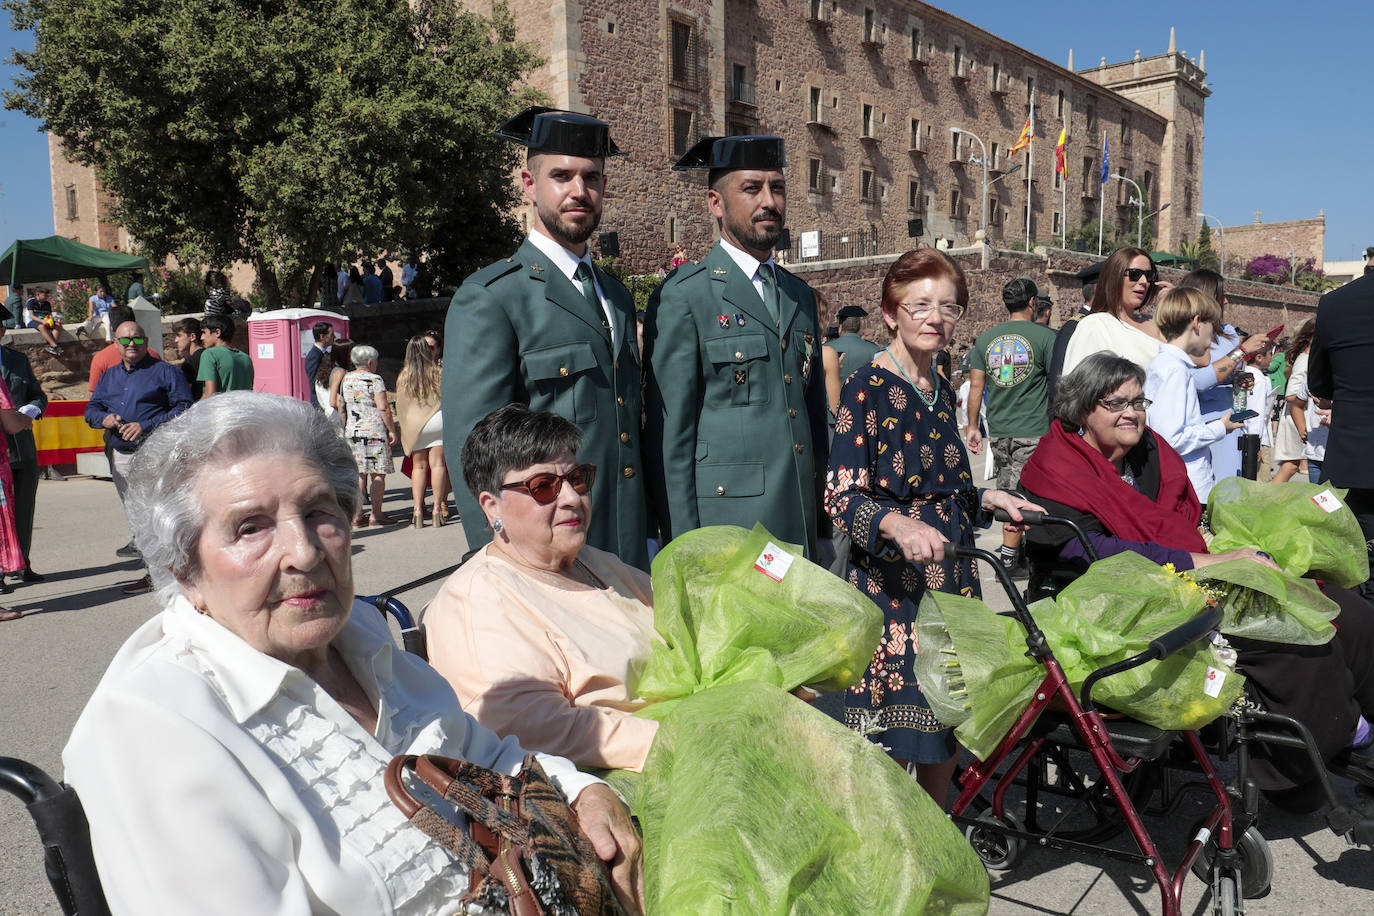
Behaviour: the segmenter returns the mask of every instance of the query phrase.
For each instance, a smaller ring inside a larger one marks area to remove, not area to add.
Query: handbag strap
[[[451,852],[475,875],[490,876],[490,864],[494,851],[488,854],[467,831],[457,827],[437,812],[432,806],[418,801],[404,783],[403,771],[408,769],[414,771],[419,758],[414,755],[396,755],[389,763],[385,771],[384,782],[388,795],[396,806],[409,821]]]

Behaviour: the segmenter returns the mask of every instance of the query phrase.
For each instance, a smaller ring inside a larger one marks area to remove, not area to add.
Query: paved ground
[[[60,774],[60,751],[75,720],[113,653],[131,631],[156,611],[149,596],[124,598],[117,586],[139,575],[135,563],[116,559],[114,551],[128,536],[110,482],[76,477],[64,482],[41,483],[33,563],[49,577],[47,583],[21,587],[0,602],[26,612],[25,619],[0,625],[0,697],[0,754],[24,758]],[[1273,892],[1248,904],[1254,914],[1363,913],[1374,910],[1374,858],[1368,850],[1350,848],[1327,830],[1320,816],[1293,818],[1266,811],[1261,825],[1277,863]],[[1077,863],[1067,856],[1032,850],[1015,870],[994,879],[993,914],[1055,913],[1102,914],[1159,912],[1159,895],[1143,871],[1118,863]],[[461,527],[366,529],[354,539],[355,578],[360,592],[380,591],[456,562],[466,548]],[[0,794],[0,914],[59,914],[42,876],[41,852],[27,816],[13,799]],[[1193,815],[1186,810],[1151,822],[1157,836],[1170,838],[1165,857],[1174,858]],[[409,484],[396,474],[389,480],[388,507],[394,514],[409,517]],[[1184,913],[1202,914],[1211,908],[1202,884],[1190,878]],[[402,596],[412,608],[419,608],[437,589],[437,583]],[[984,591],[998,608],[1007,606],[988,576]],[[990,547],[999,541],[994,531],[981,540]]]

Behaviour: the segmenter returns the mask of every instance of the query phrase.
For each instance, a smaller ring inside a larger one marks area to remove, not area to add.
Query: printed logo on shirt
[[[1004,388],[1014,387],[1026,379],[1031,373],[1033,366],[1033,347],[1025,337],[1017,334],[1005,334],[993,339],[986,350],[987,376],[998,386]]]

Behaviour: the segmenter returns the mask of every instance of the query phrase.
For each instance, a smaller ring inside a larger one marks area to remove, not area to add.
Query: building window
[[[875,11],[871,8],[865,8],[864,15],[863,41],[872,43],[878,40],[875,18]]]
[[[1096,99],[1090,95],[1086,103],[1086,119],[1087,129],[1090,134],[1095,133],[1097,128],[1096,105]]]
[[[735,121],[729,121],[727,124],[727,136],[746,136],[751,135],[753,131],[750,125]]]
[[[67,187],[66,192],[67,220],[74,220],[78,219],[78,203],[77,192],[74,187]]]
[[[748,79],[747,66],[740,64],[733,64],[731,76],[731,101],[748,105],[755,105],[755,98],[754,85]]]
[[[1129,114],[1123,112],[1121,124],[1121,145],[1124,147],[1129,146],[1131,139],[1131,131],[1130,118]]]
[[[949,202],[949,215],[951,219],[956,220],[961,219],[962,215],[960,211],[961,203],[960,190],[951,188]]]
[[[921,122],[914,118],[910,120],[909,139],[908,149],[912,150],[917,150],[921,149]]]
[[[820,123],[822,120],[822,90],[818,87],[810,87],[809,92],[808,121],[812,123]]]
[[[1185,145],[1185,159],[1186,167],[1191,170],[1194,164],[1194,146],[1193,135],[1189,134],[1186,138]]]
[[[1027,106],[1033,105],[1034,100],[1036,83],[1034,75],[1028,75],[1026,81],[1026,102]]]
[[[675,217],[671,216],[667,219],[665,235],[667,243],[676,243],[679,241],[678,236],[677,221]]]
[[[861,112],[861,136],[871,138],[875,136],[874,129],[875,125],[874,112],[873,106],[869,104],[863,104]]]
[[[956,161],[961,160],[960,151],[962,136],[960,132],[956,130],[951,132],[951,159]]]
[[[1062,186],[1062,173],[1056,168],[1054,172],[1053,185],[1053,190],[1060,190]]]
[[[1054,235],[1059,235],[1062,230],[1062,214],[1058,211],[1054,211],[1052,215],[1052,231]]]
[[[1085,194],[1090,192],[1094,184],[1098,182],[1100,178],[1100,167],[1094,168],[1095,162],[1093,157],[1083,157],[1082,180],[1082,189]]]
[[[1191,216],[1193,212],[1193,191],[1191,185],[1186,185],[1184,191],[1184,198],[1183,215],[1185,218]]]
[[[914,179],[910,179],[908,189],[908,208],[913,211],[919,211],[921,203],[919,181]]]
[[[956,77],[962,77],[964,74],[963,50],[959,45],[955,45],[952,54],[952,74]]]
[[[1064,118],[1066,101],[1064,90],[1059,90],[1057,94],[1057,117]]]
[[[808,19],[817,22],[824,21],[825,15],[826,0],[809,0],[808,11]]]
[[[860,173],[861,177],[860,194],[861,199],[865,201],[871,202],[875,200],[876,188],[873,171],[866,169],[862,169]]]
[[[824,172],[823,161],[818,158],[810,158],[808,162],[808,190],[815,193],[824,193]]]
[[[1116,202],[1118,206],[1122,205],[1126,187],[1126,181],[1118,180]],[[1124,179],[1126,174],[1124,167],[1119,167],[1117,175],[1118,179]]]
[[[671,82],[690,87],[695,87],[697,82],[697,44],[695,32],[690,24],[674,19],[671,23]]]
[[[1146,170],[1143,175],[1143,178],[1141,183],[1145,199],[1147,206],[1153,207],[1152,182],[1152,171]]]
[[[991,91],[996,92],[1000,91],[1001,75],[1001,64],[995,60],[991,65],[990,74],[990,87]]]
[[[673,153],[677,156],[685,155],[692,143],[692,131],[694,114],[691,110],[679,109],[673,109]]]
[[[920,28],[912,27],[910,34],[910,45],[909,54],[911,60],[919,61],[923,59],[921,44],[921,32]]]
[[[1000,168],[1000,147],[998,142],[992,141],[990,144],[990,150],[988,167],[991,169],[996,169]]]

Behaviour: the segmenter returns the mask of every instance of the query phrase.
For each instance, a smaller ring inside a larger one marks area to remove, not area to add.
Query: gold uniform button
[[[614,369],[617,370],[619,369],[619,364],[617,359],[614,363]]]
[[[560,367],[559,372],[560,376],[565,377],[569,375],[569,370],[565,365],[564,367]]]
[[[617,396],[617,402],[618,406],[624,406],[625,402],[622,396]]]
[[[624,468],[623,475],[626,479],[632,478],[636,475],[633,466]]]
[[[804,449],[803,445],[798,442],[795,446],[795,450],[798,454],[803,453]]]
[[[797,415],[797,412],[795,408],[789,408],[789,416],[794,419]]]
[[[725,490],[724,486],[717,486],[716,493],[719,497],[725,495],[726,490]]]
[[[623,443],[628,443],[630,438],[628,433],[622,432],[620,435],[620,441]]]
[[[792,381],[792,378],[790,374],[784,374],[783,379],[785,383],[790,385]]]
[[[787,347],[787,341],[785,337],[780,341],[781,349],[785,351]]]
[[[738,359],[743,359],[743,355],[742,351],[736,351],[735,354],[735,358]]]

